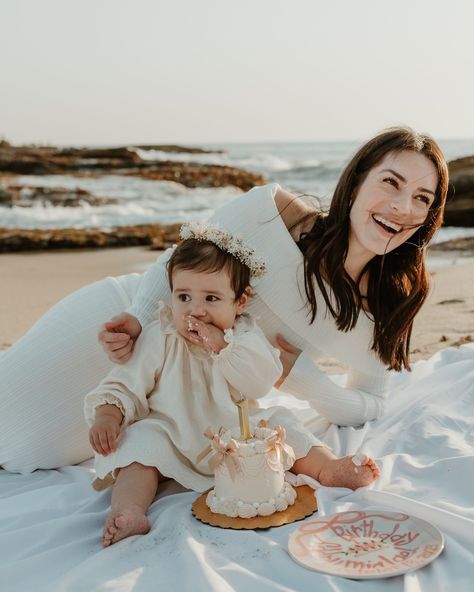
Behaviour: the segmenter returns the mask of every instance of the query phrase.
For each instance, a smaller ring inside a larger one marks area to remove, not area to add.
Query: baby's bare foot
[[[104,528],[103,541],[103,546],[107,547],[129,536],[148,533],[150,529],[150,525],[147,517],[141,508],[135,507],[124,508],[119,511],[112,511],[108,517]]]
[[[324,464],[319,474],[318,481],[323,485],[333,487],[346,487],[354,490],[360,487],[368,485],[380,476],[380,471],[377,465],[373,459],[364,455],[357,455],[355,456],[350,456],[329,460]]]

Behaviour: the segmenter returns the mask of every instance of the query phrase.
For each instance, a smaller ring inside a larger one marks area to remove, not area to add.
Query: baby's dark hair
[[[168,262],[167,266],[169,285],[173,289],[172,277],[174,272],[179,269],[184,270],[191,270],[206,273],[213,273],[225,270],[229,275],[231,286],[235,294],[235,300],[239,299],[250,284],[250,271],[249,267],[240,261],[233,255],[221,249],[214,243],[209,241],[191,238],[181,241],[175,248]]]

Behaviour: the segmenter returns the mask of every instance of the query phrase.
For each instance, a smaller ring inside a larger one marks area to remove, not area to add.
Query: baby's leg
[[[106,547],[124,538],[137,534],[145,534],[151,529],[146,513],[156,494],[158,483],[158,471],[155,467],[145,466],[137,462],[120,469],[112,492],[112,508],[104,527],[103,546]]]
[[[380,473],[378,466],[372,458],[364,456],[360,459],[350,456],[339,458],[334,455],[330,450],[322,446],[311,448],[306,456],[297,460],[291,469],[295,474],[302,473],[312,477],[317,480],[323,485],[333,487],[346,487],[352,489],[356,489],[369,484],[374,480],[379,477]],[[356,462],[360,462],[360,465],[354,464],[353,457]]]

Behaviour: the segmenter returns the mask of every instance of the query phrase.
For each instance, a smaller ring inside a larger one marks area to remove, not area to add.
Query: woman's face
[[[410,238],[423,223],[433,202],[438,182],[438,175],[434,164],[423,154],[411,151],[390,152],[375,166],[370,170],[357,192],[350,213],[349,250],[347,255],[363,267],[374,255],[382,255],[393,250]]]

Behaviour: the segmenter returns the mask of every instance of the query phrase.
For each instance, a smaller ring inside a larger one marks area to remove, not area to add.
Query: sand
[[[120,275],[136,271],[141,272],[158,256],[159,252],[138,247],[87,251],[74,251],[10,254],[0,254],[0,349],[8,348],[49,308],[61,298],[77,288],[111,275]],[[448,257],[438,256],[429,258],[433,276],[433,291],[416,319],[411,345],[413,361],[423,358],[427,358],[440,349],[474,340],[474,258],[452,255]],[[341,371],[342,367],[328,360],[324,366],[331,371]]]

